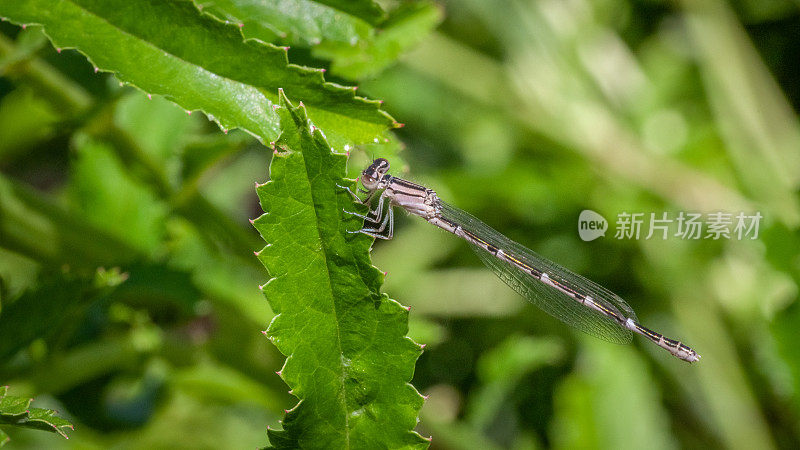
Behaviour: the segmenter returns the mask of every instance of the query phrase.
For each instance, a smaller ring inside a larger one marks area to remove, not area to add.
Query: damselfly
[[[393,237],[393,207],[398,206],[432,224],[466,240],[484,264],[494,271],[496,275],[522,296],[549,314],[584,332],[615,343],[630,343],[633,333],[640,334],[680,359],[690,362],[699,361],[700,355],[679,341],[670,339],[639,324],[635,313],[623,299],[599,285],[541,256],[506,237],[471,215],[440,200],[436,192],[423,186],[389,175],[389,161],[378,157],[358,176],[367,197],[363,200],[350,191],[358,201],[371,207],[366,215],[345,211],[366,220],[364,228],[351,232],[365,234],[376,238],[389,239]],[[371,205],[376,194],[379,199],[373,210]]]

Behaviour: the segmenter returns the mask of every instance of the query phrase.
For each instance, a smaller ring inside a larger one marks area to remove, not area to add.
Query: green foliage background
[[[399,214],[395,240],[374,244],[373,263],[388,273],[382,290],[410,309],[409,337],[428,346],[416,364],[412,385],[427,397],[416,431],[432,438],[431,448],[795,448],[800,446],[800,353],[797,349],[800,228],[800,146],[798,73],[800,10],[792,0],[755,1],[559,0],[403,2],[280,0],[265,6],[250,0],[152,2],[0,0],[0,34],[0,385],[36,406],[55,409],[76,426],[68,441],[55,434],[0,425],[12,439],[5,448],[251,448],[267,444],[266,426],[275,430],[297,399],[277,374],[286,359],[261,333],[274,315],[258,289],[269,277],[254,254],[265,243],[248,221],[262,214],[252,182],[263,183],[283,124],[276,109],[279,88],[304,109],[336,152],[349,152],[347,168],[352,177],[374,156],[390,157],[395,173],[436,189],[443,198],[481,218],[510,237],[619,293],[632,305],[645,325],[687,342],[704,357],[691,367],[638,338],[632,346],[616,346],[579,334],[527,304],[480,265],[466,244],[416,218]],[[761,212],[763,219],[758,240],[615,239],[612,233],[588,244],[577,237],[577,216],[584,209],[596,210],[612,222],[622,212]]]

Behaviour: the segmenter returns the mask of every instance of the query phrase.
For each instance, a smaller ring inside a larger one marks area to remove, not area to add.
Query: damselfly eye
[[[381,158],[376,158],[373,162],[369,168],[374,168],[375,171],[380,174],[384,174],[388,173],[390,165],[387,159]]]
[[[371,190],[376,189],[382,177],[388,172],[389,166],[389,162],[383,158],[378,158],[363,171],[360,178],[362,183],[366,189]]]

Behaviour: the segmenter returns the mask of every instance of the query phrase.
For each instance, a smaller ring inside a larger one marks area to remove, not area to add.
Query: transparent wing
[[[471,245],[482,262],[496,273],[496,275],[518,293],[550,315],[577,329],[602,339],[616,343],[629,343],[632,339],[632,333],[614,320],[588,307],[561,291],[545,284],[516,266],[489,253],[479,246]],[[468,213],[440,201],[442,216],[459,224],[464,228],[530,266],[547,274],[550,279],[584,296],[591,296],[593,300],[619,316],[623,321],[628,318],[638,321],[634,312],[624,300],[601,286],[541,256],[506,237]]]

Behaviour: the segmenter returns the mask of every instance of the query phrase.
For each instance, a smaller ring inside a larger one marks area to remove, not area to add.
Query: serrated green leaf
[[[0,15],[20,24],[40,23],[56,47],[75,48],[86,55],[99,69],[112,72],[122,81],[133,84],[148,92],[163,95],[188,110],[201,110],[224,129],[238,127],[246,130],[264,142],[274,141],[279,135],[278,115],[273,111],[277,88],[282,88],[290,95],[306,103],[313,120],[328,131],[331,144],[337,147],[372,142],[394,124],[394,120],[379,108],[379,102],[356,97],[354,90],[324,81],[321,71],[288,64],[286,49],[251,40],[245,41],[238,27],[200,13],[192,2],[179,0],[170,1],[152,0],[133,2],[120,0],[29,0],[24,2],[0,1]]]
[[[4,421],[11,421],[19,419],[22,416],[26,414],[30,405],[31,399],[20,397],[7,395],[7,387],[5,387],[6,391],[0,399],[0,418]]]
[[[253,223],[269,244],[257,255],[273,277],[262,289],[276,315],[266,333],[279,350],[288,357],[280,374],[301,401],[286,414],[281,431],[269,430],[271,445],[278,448],[426,448],[427,442],[413,431],[423,399],[409,383],[421,348],[407,337],[407,311],[398,303],[379,293],[382,275],[370,262],[368,252],[373,239],[345,232],[360,226],[359,221],[341,211],[357,208],[348,193],[335,185],[352,184],[342,179],[345,172],[345,155],[332,153],[323,133],[308,121],[304,107],[294,107],[283,98],[280,111],[283,129],[279,145],[285,152],[275,154],[270,169],[271,181],[256,188],[265,213]]]
[[[27,427],[49,431],[53,431],[67,438],[66,431],[67,429],[72,430],[74,429],[73,425],[68,421],[55,415],[58,413],[53,410],[38,408],[32,408],[28,414],[28,418],[24,425]]]
[[[441,8],[431,2],[421,1],[401,4],[379,28],[371,27],[355,16],[311,0],[283,0],[272,2],[264,2],[256,0],[217,0],[203,3],[204,10],[222,19],[243,24],[242,31],[245,36],[270,42],[277,41],[312,47],[314,56],[331,60],[333,73],[352,79],[374,75],[395,61],[402,53],[423,40],[438,24],[443,16]]]
[[[38,429],[57,433],[68,439],[66,432],[67,429],[72,430],[73,426],[70,422],[60,417],[56,416],[56,411],[40,408],[30,408],[30,404],[33,399],[7,395],[8,386],[3,386],[0,390],[0,425],[7,425],[25,428]],[[0,446],[4,445],[9,439],[8,435],[0,430]]]
[[[202,10],[224,20],[242,24],[242,31],[245,37],[259,39],[265,42],[286,42],[295,45],[313,46],[327,41],[343,45],[353,46],[372,37],[373,27],[360,19],[338,10],[311,0],[280,0],[265,2],[258,0],[195,0]]]

